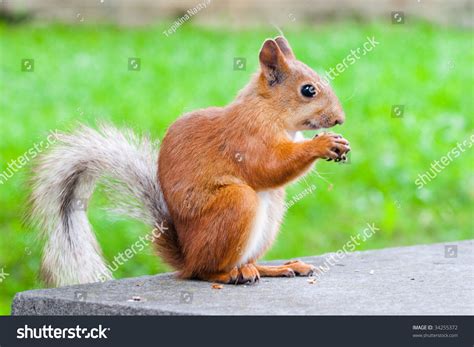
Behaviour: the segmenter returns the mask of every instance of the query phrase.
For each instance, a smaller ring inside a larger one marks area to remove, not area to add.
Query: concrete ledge
[[[264,278],[256,285],[238,286],[226,285],[221,289],[213,289],[208,282],[176,280],[172,274],[166,274],[67,287],[26,291],[16,294],[11,311],[15,315],[474,315],[473,279],[474,271],[473,240],[443,244],[423,245],[352,253],[347,255],[312,284],[305,277],[289,278]],[[320,267],[331,254],[320,256],[303,258],[303,260]]]

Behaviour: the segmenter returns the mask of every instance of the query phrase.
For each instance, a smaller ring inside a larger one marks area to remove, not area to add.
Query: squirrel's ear
[[[275,41],[268,38],[264,43],[260,51],[259,57],[261,69],[263,74],[267,80],[270,85],[274,85],[283,81],[285,75],[288,70],[288,66],[285,58],[282,52]]]
[[[282,36],[279,36],[275,38],[275,42],[276,42],[281,51],[287,59],[295,59],[295,56],[287,40]]]

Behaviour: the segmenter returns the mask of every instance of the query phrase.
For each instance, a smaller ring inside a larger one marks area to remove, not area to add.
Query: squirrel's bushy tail
[[[46,241],[42,264],[42,276],[48,285],[58,286],[93,282],[113,277],[104,260],[101,251],[86,215],[87,204],[98,181],[103,184],[113,203],[113,210],[144,222],[163,231],[155,241],[161,254],[172,266],[179,267],[181,257],[179,245],[169,217],[157,175],[158,146],[146,137],[139,138],[129,129],[121,131],[109,125],[100,125],[98,131],[82,125],[72,134],[57,134],[57,141],[50,150],[39,158],[33,170],[30,220],[36,224],[43,230]]]

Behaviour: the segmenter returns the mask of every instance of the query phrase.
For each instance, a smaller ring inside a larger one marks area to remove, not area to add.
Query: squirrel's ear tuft
[[[263,74],[271,86],[278,83],[282,82],[288,69],[285,57],[277,44],[275,40],[267,39],[264,43],[260,51],[259,57],[261,69]]]
[[[281,51],[287,59],[295,59],[295,56],[287,40],[283,36],[279,36],[275,38],[275,42],[276,42]]]

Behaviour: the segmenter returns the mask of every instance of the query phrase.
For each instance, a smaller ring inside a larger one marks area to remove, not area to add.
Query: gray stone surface
[[[172,274],[166,274],[110,281],[109,282],[49,289],[25,291],[16,295],[11,312],[16,315],[285,315],[460,315],[474,315],[474,302],[473,281],[474,273],[473,240],[442,244],[424,245],[351,253],[340,260],[311,285],[306,278],[262,278],[258,284],[235,286],[226,284],[222,290],[212,289],[208,282],[176,280]],[[321,267],[331,254],[305,258],[302,260]],[[139,296],[142,300],[137,302],[130,301],[135,296]]]

